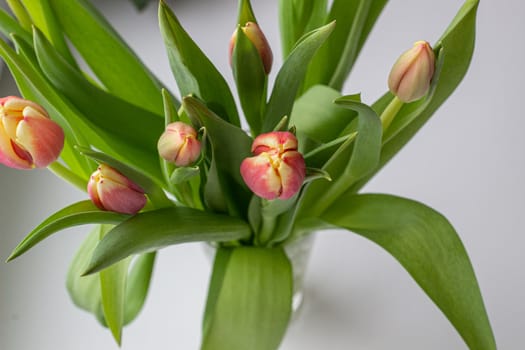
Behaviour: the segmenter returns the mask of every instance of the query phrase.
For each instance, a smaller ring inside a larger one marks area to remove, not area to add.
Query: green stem
[[[400,99],[395,96],[394,97],[383,112],[380,117],[383,129],[383,135],[385,135],[385,131],[386,131],[397,114],[404,104]]]
[[[60,162],[54,161],[56,162],[51,163],[47,168],[57,176],[70,183],[79,189],[85,192],[87,189],[87,182],[81,177],[64,166]]]
[[[261,229],[257,238],[256,239],[256,244],[262,246],[270,241],[274,232],[276,225],[277,221],[275,216],[268,216],[262,215],[262,218]]]

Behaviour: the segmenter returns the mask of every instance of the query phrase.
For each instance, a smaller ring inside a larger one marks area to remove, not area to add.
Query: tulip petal
[[[12,168],[21,169],[30,169],[33,167],[31,161],[27,159],[21,158],[14,149],[12,140],[6,132],[4,128],[0,124],[0,163]]]
[[[282,199],[288,199],[297,193],[303,184],[306,174],[306,168],[304,159],[300,153],[295,151],[287,151],[282,156],[282,160],[279,167],[279,173],[281,178],[282,188],[282,192],[279,198]]]
[[[101,179],[97,184],[96,188],[97,188],[98,197],[106,210],[127,214],[135,214],[145,206],[147,200],[143,193],[135,191],[123,184],[115,182],[110,179]]]
[[[37,110],[32,109],[32,107],[25,107],[24,112],[25,118],[19,122],[16,131],[16,142],[32,156],[34,165],[38,168],[45,167],[56,160],[59,156],[64,144],[64,135],[63,131],[57,123],[41,115]]]
[[[240,171],[244,181],[253,193],[262,198],[271,200],[280,197],[282,190],[281,179],[277,171],[272,166],[271,159],[267,153],[263,153],[258,156],[247,158],[241,163]]]

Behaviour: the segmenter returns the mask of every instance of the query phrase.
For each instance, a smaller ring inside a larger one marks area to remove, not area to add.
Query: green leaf
[[[148,293],[150,283],[155,262],[156,252],[139,255],[132,263],[127,281],[126,296],[125,305],[124,324],[127,324],[134,320],[144,305],[146,297]]]
[[[279,0],[279,19],[283,56],[287,57],[298,40],[306,33],[314,29],[323,25],[327,14],[327,0]]]
[[[212,63],[200,49],[182,27],[174,14],[164,0],[161,0],[159,7],[159,17],[161,32],[164,39],[171,67],[182,97],[190,94],[194,94],[206,102],[210,109],[212,110],[223,119],[237,126],[241,125],[234,100],[228,85],[222,76]]]
[[[448,318],[471,349],[488,350],[496,349],[496,345],[473,269],[462,243],[454,229],[444,217],[432,209],[420,203],[406,199],[387,195],[377,194],[354,195],[348,194],[339,198],[321,215],[321,219],[331,224],[342,227],[364,236],[382,247],[395,257]]]
[[[357,112],[357,131],[348,138],[325,164],[322,170],[326,171],[333,180],[328,186],[325,181],[318,181],[308,184],[301,201],[304,216],[317,215],[321,212],[356,182],[376,169],[379,162],[381,149],[382,129],[381,121],[375,112],[368,106],[359,102],[359,95],[351,95],[341,97],[335,101],[338,105]]]
[[[70,227],[87,224],[96,223],[118,224],[128,218],[128,215],[107,211],[102,211],[95,206],[90,200],[86,200],[68,206],[58,211],[46,219],[26,236],[17,246],[6,261],[10,261],[23,254],[41,241],[54,233]]]
[[[296,101],[293,107],[290,124],[296,127],[298,133],[302,133],[307,135],[311,139],[321,143],[326,143],[331,141],[338,137],[343,129],[354,119],[357,113],[334,104],[334,100],[341,97],[341,93],[329,87],[322,85],[316,85],[311,88]]]
[[[162,115],[162,101],[160,91],[162,86],[153,75],[127,45],[118,34],[97,10],[87,0],[51,0],[50,2],[64,32],[103,85],[108,91],[126,101],[141,107],[151,112]]]
[[[291,265],[282,248],[267,248],[239,247],[232,250],[225,266],[213,272],[222,275],[217,282],[211,284],[209,296],[212,300],[207,305],[208,317],[205,323],[204,336],[201,350],[221,350],[225,349],[234,350],[274,350],[278,348],[287,328],[291,313],[293,282]]]
[[[192,178],[199,175],[200,173],[200,168],[197,166],[192,166],[188,167],[179,167],[175,169],[172,173],[170,177],[170,183],[174,185],[177,185],[188,181]]]
[[[379,170],[403,148],[453,92],[462,80],[469,66],[474,47],[475,33],[476,13],[479,1],[473,0],[468,0],[463,5],[454,19],[443,35],[434,46],[434,50],[439,53],[438,58],[439,65],[435,75],[431,95],[424,100],[405,105],[398,113],[385,135],[379,167],[365,178],[352,187],[351,191],[356,192],[366,184],[375,173]],[[372,107],[380,114],[393,97],[389,92]]]
[[[267,132],[272,130],[284,116],[290,115],[295,100],[300,86],[305,76],[308,64],[316,52],[328,37],[334,28],[336,23],[332,22],[307,34],[299,41],[286,60],[277,75],[273,90],[269,101],[267,107],[263,123],[263,132]]]
[[[344,82],[351,71],[358,56],[372,28],[387,2],[387,0],[334,0],[325,23],[332,21],[336,21],[337,25],[333,33],[316,55],[309,66],[303,89],[305,91],[312,86],[318,84],[329,85],[335,89],[340,90]]]
[[[81,276],[82,271],[84,271],[100,238],[101,226],[97,225],[92,231],[81,245],[74,257],[69,268],[66,279],[66,285],[68,293],[73,303],[78,307],[95,315],[101,324],[105,325],[105,321],[101,301],[100,278],[98,274],[87,276]]]
[[[121,345],[122,328],[124,324],[126,288],[128,274],[127,273],[131,257],[121,261],[99,272],[100,278],[100,285],[102,306],[105,319],[108,326],[117,344]],[[101,238],[111,230],[111,226],[103,225],[101,232]]]
[[[125,159],[130,163],[145,170],[157,178],[162,178],[160,172],[156,146],[158,138],[164,130],[162,117],[133,105],[119,98],[107,93],[88,82],[83,76],[66,62],[53,48],[41,33],[37,29],[34,33],[35,49],[39,63],[45,74],[56,88],[70,100],[79,109],[92,125],[108,134],[104,141],[113,149],[112,156]],[[105,151],[109,151],[106,147]]]
[[[97,272],[133,254],[154,251],[170,245],[189,242],[202,241],[215,241],[220,242],[237,240],[247,238],[250,234],[250,228],[247,223],[239,219],[183,207],[161,209],[137,214],[128,220],[117,226],[105,236],[96,248],[89,266],[86,270],[85,274]]]

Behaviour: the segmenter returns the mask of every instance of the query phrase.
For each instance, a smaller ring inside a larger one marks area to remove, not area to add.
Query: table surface
[[[525,258],[522,252],[525,243],[522,217],[525,208],[524,117],[522,108],[525,53],[522,43],[525,24],[518,15],[525,10],[523,1],[507,0],[503,6],[494,1],[482,1],[479,10],[477,47],[470,71],[459,88],[412,142],[365,188],[365,192],[385,192],[419,200],[441,211],[456,227],[471,257],[500,349],[520,349],[525,342],[525,308],[523,300]],[[285,350],[302,349],[466,349],[465,345],[445,318],[394,259],[376,245],[350,232],[330,231],[317,234],[306,279],[305,303],[299,319],[292,324],[281,348]],[[95,349],[104,350],[117,349],[109,333],[98,324],[92,316],[75,308],[67,296],[63,282],[69,262],[88,230],[83,227],[56,234],[13,263],[0,265],[0,350]],[[201,245],[188,244],[164,249],[160,253],[146,306],[136,321],[125,328],[122,349],[198,349],[200,326],[210,267]],[[403,50],[419,39],[435,42],[463,1],[398,0],[390,2],[370,38],[344,92],[351,93],[361,92],[364,100],[370,103],[386,90],[386,79],[391,64]],[[0,166],[1,211],[0,256],[3,260],[25,234],[52,212],[86,196],[45,171],[21,172]],[[235,0],[191,1],[174,0],[172,4],[182,23],[231,83],[232,79],[227,60],[228,41],[235,24]],[[157,26],[156,9],[153,3],[140,15],[125,1],[97,1],[107,16],[145,62],[172,90],[176,91]],[[260,23],[273,46],[276,59],[271,80],[281,62],[278,41],[276,1],[253,1]],[[4,73],[0,81],[0,95],[16,94],[16,89],[10,75]]]

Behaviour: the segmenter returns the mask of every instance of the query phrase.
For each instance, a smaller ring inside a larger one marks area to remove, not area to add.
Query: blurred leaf
[[[85,269],[99,240],[101,227],[97,225],[83,242],[73,259],[69,268],[66,279],[66,285],[68,293],[73,303],[78,307],[95,315],[99,322],[105,326],[105,323],[101,300],[100,279],[99,274],[87,276],[80,276]]]
[[[257,23],[250,0],[239,0],[238,11],[238,17],[237,24],[241,26],[245,25],[248,22],[252,22]]]
[[[107,211],[102,211],[95,206],[90,200],[86,200],[68,206],[58,211],[46,219],[26,236],[17,246],[13,251],[7,260],[8,261],[12,260],[26,252],[41,241],[54,233],[70,227],[87,224],[98,223],[118,224],[128,218],[128,215]]]
[[[129,264],[131,258],[127,258],[101,271],[100,272],[100,281],[101,299],[104,316],[107,324],[115,340],[120,347],[121,343],[122,328],[124,323],[126,288]],[[100,234],[100,240],[111,230],[111,226],[107,225],[103,225]]]
[[[22,0],[5,0],[6,3],[20,25],[24,30],[29,31],[31,30],[32,23],[30,17],[21,1]],[[3,13],[3,8],[2,11]]]
[[[420,203],[406,199],[387,195],[377,194],[354,195],[348,194],[339,198],[321,215],[321,219],[331,224],[345,228],[364,236],[382,247],[395,257],[443,312],[454,326],[471,349],[497,349],[476,278],[467,254],[455,230],[443,216],[432,209]]]
[[[268,103],[263,123],[262,131],[267,132],[273,130],[275,126],[284,116],[289,116],[292,110],[293,104],[297,96],[298,90],[305,76],[308,64],[318,49],[325,41],[333,30],[336,23],[332,22],[305,35],[296,45],[288,57],[277,75],[271,96]]]
[[[188,167],[179,167],[175,169],[172,173],[170,177],[170,183],[176,185],[189,181],[192,177],[197,176],[200,174],[200,170],[198,166],[190,166]]]
[[[297,99],[293,107],[290,124],[296,127],[298,132],[306,134],[310,138],[321,143],[327,143],[337,138],[341,132],[355,117],[357,113],[334,104],[334,101],[341,96],[340,92],[324,85],[318,85],[311,87],[307,92]]]
[[[325,21],[325,23],[336,21],[337,25],[334,32],[315,56],[310,64],[303,87],[303,91],[308,90],[311,86],[319,84],[328,85],[337,90],[341,90],[343,84],[350,72],[369,34],[382,10],[386,4],[388,0],[334,0],[331,7],[330,12]]]
[[[279,0],[279,20],[283,55],[286,59],[294,46],[304,34],[323,25],[325,22],[327,14],[327,0]]]
[[[157,149],[156,145],[158,138],[164,130],[161,116],[140,108],[105,92],[85,80],[81,73],[75,70],[57,53],[40,32],[35,31],[34,35],[35,47],[40,66],[53,85],[80,109],[89,122],[108,134],[104,141],[113,149],[117,148],[121,151],[113,150],[111,156],[122,158],[146,171],[157,178],[161,178]]]
[[[182,97],[190,94],[194,94],[206,102],[207,106],[223,119],[238,127],[240,124],[239,118],[234,100],[227,83],[219,72],[186,32],[184,30],[174,14],[164,0],[160,0],[159,17],[161,32],[164,39],[172,71],[178,85]]]
[[[150,0],[130,0],[136,7],[138,10],[142,10],[149,4]]]
[[[439,53],[438,58],[439,65],[435,75],[437,81],[433,81],[433,91],[429,98],[406,105],[399,111],[384,137],[384,142],[379,165],[376,170],[352,187],[351,191],[356,192],[361,188],[391,159],[399,152],[453,92],[462,80],[469,66],[474,48],[476,13],[479,1],[473,0],[467,0],[441,38],[434,47],[435,51]],[[391,94],[387,92],[373,107],[379,114],[383,111],[392,98]]]
[[[0,8],[0,31],[5,37],[9,37],[13,33],[17,35],[27,42],[31,44],[32,40],[30,33],[28,32],[14,19],[4,10]]]
[[[149,290],[149,287],[156,256],[155,252],[140,255],[133,261],[130,269],[126,287],[125,313],[124,316],[124,324],[127,324],[134,320],[142,308]]]
[[[50,0],[50,4],[60,22],[62,29],[97,77],[108,91],[122,99],[156,114],[162,115],[162,101],[160,91],[162,86],[153,75],[126,44],[118,34],[97,10],[87,0]]]
[[[207,308],[207,315],[204,327],[204,337],[201,350],[221,350],[225,349],[234,350],[273,350],[277,349],[286,331],[291,314],[293,282],[291,265],[282,248],[267,248],[239,247],[232,250],[224,265],[213,271],[221,276],[211,286]],[[220,258],[224,253],[217,253]],[[217,258],[216,263],[222,261]]]
[[[154,251],[170,245],[189,242],[202,241],[215,241],[219,242],[236,240],[246,238],[250,235],[250,229],[247,223],[239,219],[183,207],[171,207],[137,214],[128,220],[117,226],[104,237],[96,248],[89,266],[84,273],[89,274],[97,272],[133,254]]]
[[[252,134],[256,135],[260,133],[262,122],[262,115],[266,102],[267,76],[264,69],[261,57],[257,49],[239,26],[236,31],[237,35],[236,44],[233,51],[232,58],[232,67],[235,80],[240,101],[246,120],[250,126]]]

